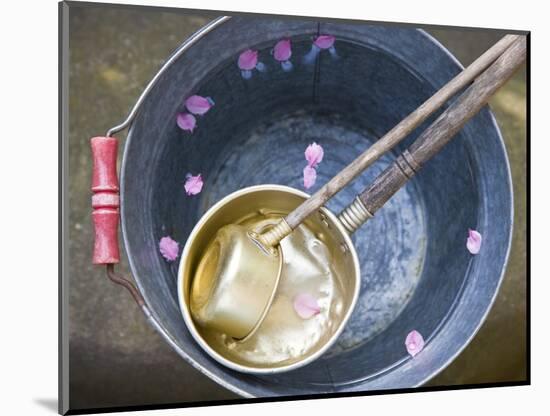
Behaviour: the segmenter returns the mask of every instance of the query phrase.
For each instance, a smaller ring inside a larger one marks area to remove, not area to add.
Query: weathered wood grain
[[[295,229],[299,224],[328,201],[333,196],[342,189],[382,155],[400,142],[446,102],[450,98],[470,83],[510,47],[520,37],[516,35],[506,35],[498,42],[459,74],[445,85],[419,107],[405,118],[327,183],[318,191],[288,215],[285,220],[291,229]]]
[[[476,80],[438,119],[427,128],[395,162],[383,171],[359,197],[369,212],[373,214],[381,207],[428,161],[442,149],[456,134],[488,101],[493,94],[507,81],[526,59],[526,36],[519,36],[507,50],[480,76]]]

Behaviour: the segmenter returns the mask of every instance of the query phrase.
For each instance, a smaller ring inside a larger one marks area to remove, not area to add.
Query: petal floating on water
[[[251,70],[255,68],[258,62],[258,51],[250,49],[243,51],[239,56],[238,61],[238,67],[242,70]]]
[[[305,158],[310,166],[315,168],[323,159],[324,153],[322,146],[314,142],[308,146],[305,151]]]
[[[315,168],[312,167],[308,165],[304,168],[303,173],[304,188],[308,189],[314,185],[316,181],[317,174]]]
[[[209,111],[209,110],[213,105],[213,100],[209,97],[203,97],[198,95],[194,95],[186,99],[185,104],[186,108],[192,113],[198,115],[202,115]]]
[[[274,48],[273,53],[274,58],[278,61],[282,62],[287,61],[289,60],[292,54],[291,47],[291,43],[290,39],[284,39],[277,42],[277,43]]]
[[[407,335],[405,342],[405,345],[408,353],[413,357],[417,355],[424,347],[425,343],[423,337],[418,331],[414,330]]]
[[[177,257],[179,253],[179,244],[175,241],[169,236],[164,236],[166,237],[161,238],[159,242],[159,250],[162,256],[168,261],[174,261]]]
[[[201,192],[203,185],[203,180],[201,174],[194,176],[188,173],[187,178],[184,187],[187,194],[187,195],[192,196],[190,195],[195,195]]]
[[[474,255],[479,253],[482,241],[482,236],[479,232],[475,230],[469,229],[468,232],[468,236],[466,244],[466,246],[469,252]]]
[[[302,293],[295,297],[293,305],[295,310],[299,316],[303,319],[308,319],[320,313],[320,307],[319,307],[316,299],[311,295],[306,293]]]
[[[191,134],[196,126],[196,120],[194,116],[188,113],[179,113],[177,117],[177,124],[182,130],[191,132]]]
[[[327,49],[333,46],[333,45],[335,41],[335,37],[331,35],[320,35],[315,39],[314,44],[321,49]]]

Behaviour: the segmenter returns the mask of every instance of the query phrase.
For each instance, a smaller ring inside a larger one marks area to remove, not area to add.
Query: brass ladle
[[[493,46],[340,172],[312,196],[305,201],[274,226],[260,234],[256,234],[239,225],[229,224],[219,229],[214,238],[207,246],[197,268],[192,282],[190,296],[190,307],[193,318],[199,325],[217,329],[234,338],[242,340],[252,335],[262,322],[273,300],[281,274],[284,256],[278,243],[287,236],[309,216],[320,208],[332,197],[387,151],[394,147],[449,99],[484,71],[474,84],[476,90],[465,99],[472,87],[455,102],[444,115],[453,107],[452,117],[441,117],[396,161],[401,171],[402,178],[395,175],[395,170],[389,170],[386,176],[382,175],[369,191],[370,200],[367,204],[360,195],[343,213],[340,217],[348,231],[352,232],[389,199],[425,162],[441,149],[470,118],[477,113],[492,95],[513,73],[525,58],[525,39],[516,35],[506,35]],[[498,58],[498,64],[485,71]]]

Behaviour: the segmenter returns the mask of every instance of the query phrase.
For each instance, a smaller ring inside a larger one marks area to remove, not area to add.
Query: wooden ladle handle
[[[309,198],[291,212],[272,229],[260,236],[260,240],[267,246],[275,246],[286,236],[311,214],[317,210],[380,157],[400,142],[452,97],[470,83],[509,48],[513,43],[519,39],[520,35],[506,35],[488,50],[441,88],[433,95],[360,155]]]
[[[288,215],[285,219],[291,229],[295,229],[304,219],[322,206],[334,195],[342,189],[382,155],[399,143],[418,126],[452,97],[464,88],[484,71],[514,43],[519,39],[520,35],[506,35],[465,69],[457,75],[415,110],[400,122],[387,133],[341,171],[318,191]]]
[[[456,134],[488,101],[495,92],[507,81],[526,59],[526,36],[521,36],[454,102],[416,140],[358,196],[359,202],[357,200],[340,214],[340,218],[350,233],[354,231],[380,208],[428,161],[442,149]],[[367,212],[357,212],[364,208]],[[349,211],[353,206],[353,212]]]

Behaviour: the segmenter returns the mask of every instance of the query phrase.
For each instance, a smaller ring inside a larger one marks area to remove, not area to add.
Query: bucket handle
[[[114,137],[98,136],[90,139],[93,161],[92,184],[92,215],[94,226],[94,246],[92,260],[94,264],[106,265],[107,275],[110,280],[126,288],[141,308],[145,308],[145,301],[139,291],[133,283],[114,271],[114,265],[120,262],[120,253],[118,240],[119,210],[120,205],[119,190],[119,182],[116,168],[118,148],[118,140]]]
[[[107,275],[110,280],[126,288],[144,312],[147,317],[161,333],[159,324],[155,320],[146,305],[142,295],[133,283],[114,271],[114,265],[120,262],[120,254],[118,238],[118,230],[120,210],[119,184],[116,166],[118,149],[118,141],[113,135],[129,127],[136,116],[145,99],[166,70],[190,47],[203,36],[231,18],[230,16],[222,16],[209,23],[189,37],[170,57],[156,74],[146,87],[124,121],[108,130],[106,136],[92,137],[91,143],[93,162],[92,187],[92,215],[94,226],[94,247],[92,260],[93,264],[106,265]]]

